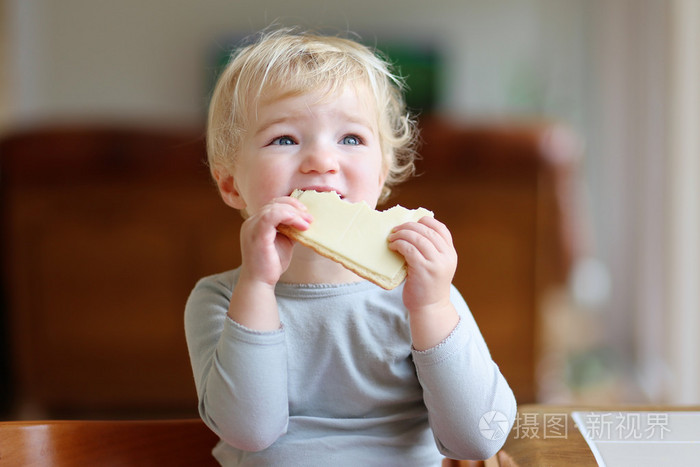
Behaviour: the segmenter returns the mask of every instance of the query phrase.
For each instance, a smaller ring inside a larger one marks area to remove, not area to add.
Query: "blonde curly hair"
[[[212,173],[230,171],[236,160],[238,149],[247,126],[248,110],[256,106],[262,95],[272,89],[280,95],[298,95],[310,92],[323,91],[331,95],[350,83],[364,82],[375,102],[384,169],[388,172],[380,201],[388,197],[392,187],[414,174],[415,147],[417,132],[415,123],[407,111],[403,95],[405,82],[393,72],[390,63],[377,52],[353,40],[285,29],[261,33],[255,42],[238,50],[219,77],[210,102],[207,129],[207,150],[209,167]]]

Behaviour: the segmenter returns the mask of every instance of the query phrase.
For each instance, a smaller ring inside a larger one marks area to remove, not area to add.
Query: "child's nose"
[[[336,156],[330,148],[326,148],[321,145],[313,145],[306,149],[300,170],[304,173],[334,173],[338,171],[338,161]]]

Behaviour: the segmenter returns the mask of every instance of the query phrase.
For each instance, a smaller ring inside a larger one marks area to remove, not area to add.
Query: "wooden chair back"
[[[22,421],[0,422],[0,464],[23,466],[108,466],[213,466],[217,464],[211,452],[219,438],[199,419],[184,419],[180,420],[110,421]]]

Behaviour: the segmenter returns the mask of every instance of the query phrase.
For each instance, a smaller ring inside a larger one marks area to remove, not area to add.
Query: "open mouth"
[[[305,191],[309,191],[311,190],[319,192],[334,192],[338,194],[341,199],[344,199],[344,195],[338,190],[332,187],[328,186],[306,186],[308,187],[303,187],[298,189]]]

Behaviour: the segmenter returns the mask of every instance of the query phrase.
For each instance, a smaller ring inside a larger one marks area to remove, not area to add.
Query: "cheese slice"
[[[295,190],[292,196],[299,199],[307,208],[314,218],[308,230],[302,231],[287,227],[279,229],[284,233],[289,235],[301,243],[338,262],[359,275],[387,289],[393,288],[402,282],[406,275],[405,259],[399,254],[389,249],[387,238],[394,227],[407,222],[416,221],[425,216],[433,216],[432,212],[424,208],[408,209],[398,205],[384,211],[378,211],[371,208],[365,202],[351,203],[343,200],[334,192],[323,192]]]

